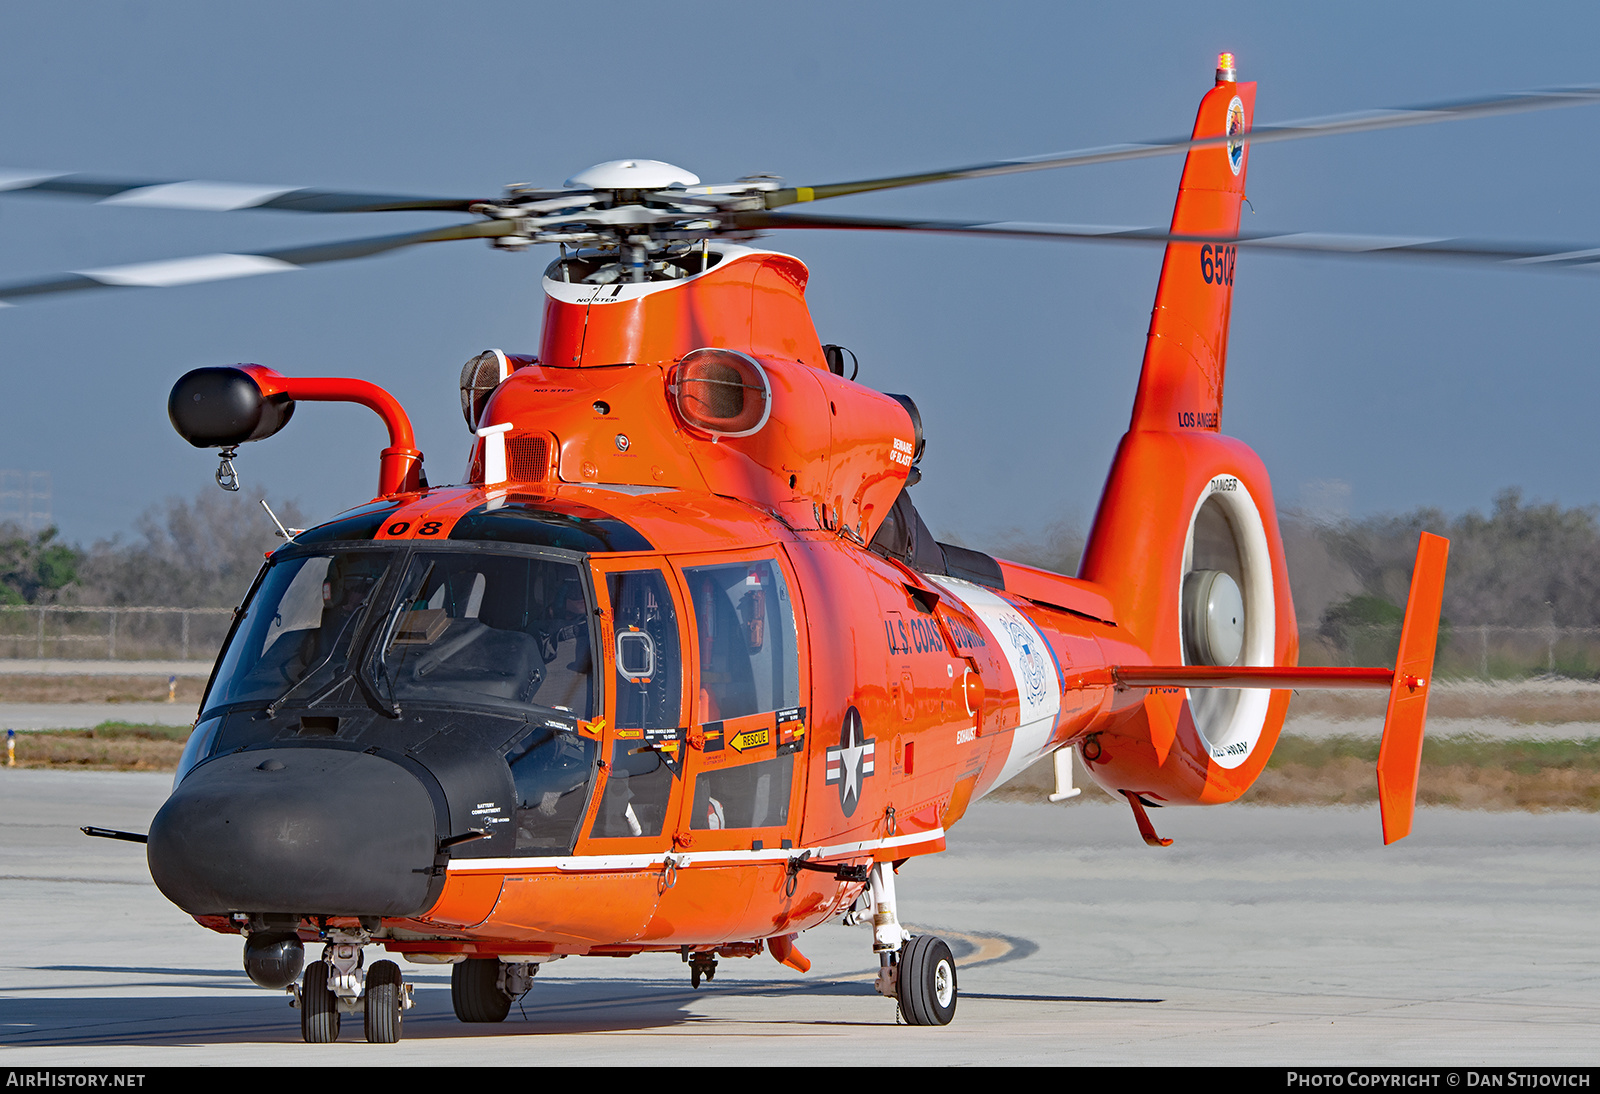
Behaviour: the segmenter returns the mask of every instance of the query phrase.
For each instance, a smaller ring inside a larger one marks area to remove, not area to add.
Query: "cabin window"
[[[625,739],[614,742],[606,784],[591,835],[597,838],[624,838],[661,835],[675,778],[660,750],[635,739]]]
[[[798,706],[799,700],[798,660],[795,618],[783,573],[773,559],[688,568],[684,572],[693,602],[699,650],[701,722],[722,720]]]
[[[695,830],[707,830],[778,827],[786,825],[793,774],[794,753],[790,753],[775,758],[725,769],[704,771],[696,777],[690,827]]]

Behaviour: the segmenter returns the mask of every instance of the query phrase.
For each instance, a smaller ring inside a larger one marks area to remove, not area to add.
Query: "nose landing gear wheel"
[[[897,981],[897,995],[902,1015],[909,1025],[947,1025],[953,1019],[957,1001],[957,982],[954,958],[948,945],[937,936],[919,935],[909,940],[901,951]]]
[[[319,959],[307,966],[303,975],[300,1002],[300,1014],[303,1040],[309,1043],[331,1043],[338,1039],[340,1028],[340,1018],[335,994],[328,989],[329,964]]]
[[[384,960],[374,964],[366,976],[364,1004],[364,1023],[366,1038],[369,1043],[396,1043],[401,1039],[403,1006],[401,973],[395,962]]]
[[[501,1022],[507,1017],[512,1000],[499,986],[500,961],[494,958],[484,959],[469,958],[452,966],[451,995],[453,1008],[459,1021],[474,1023]]]

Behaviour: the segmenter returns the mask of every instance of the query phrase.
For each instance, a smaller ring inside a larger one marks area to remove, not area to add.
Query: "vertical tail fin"
[[[1232,664],[1261,667],[1294,665],[1298,652],[1298,635],[1270,481],[1263,463],[1246,445],[1219,432],[1232,276],[1232,249],[1227,245],[1175,243],[1167,247],[1130,428],[1120,443],[1083,555],[1079,576],[1095,584],[1112,603],[1121,634],[1136,642],[1154,665],[1215,664],[1190,638],[1210,625],[1195,607],[1209,598],[1184,601],[1184,588],[1226,573],[1242,601],[1242,612],[1227,617],[1238,646]],[[1119,751],[1093,765],[1093,778],[1111,790],[1132,790],[1153,800],[1206,804],[1237,799],[1259,775],[1277,739],[1288,704],[1288,691],[1227,691],[1190,696],[1187,691],[1155,689],[1121,722]],[[1194,135],[1239,139],[1189,151],[1172,220],[1174,232],[1227,237],[1237,231],[1243,201],[1255,85],[1236,83],[1230,58],[1219,59],[1217,81],[1201,100]]]
[[[1236,248],[1229,245],[1173,243],[1167,247],[1150,326],[1140,382],[1130,429],[1136,431],[1200,428],[1216,431],[1219,426]],[[1238,229],[1248,167],[1248,148],[1242,138],[1252,124],[1256,83],[1234,83],[1231,54],[1219,58],[1218,83],[1201,101],[1193,132],[1194,138],[1239,134],[1242,140],[1215,147],[1193,149],[1188,153],[1171,224],[1173,233],[1233,235]]]

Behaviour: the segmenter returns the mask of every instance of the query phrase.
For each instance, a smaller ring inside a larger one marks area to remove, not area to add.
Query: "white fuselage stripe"
[[[928,574],[929,579],[981,620],[992,633],[1018,694],[1018,723],[1010,734],[1009,749],[996,777],[986,789],[996,789],[1049,751],[1049,744],[1059,720],[1061,708],[1061,684],[1054,654],[1031,621],[1010,603],[988,589],[949,576]]]
[[[452,861],[447,868],[450,873],[487,872],[497,873],[553,870],[567,872],[639,870],[662,866],[670,853],[678,869],[700,865],[754,864],[764,862],[785,862],[810,852],[808,861],[818,862],[829,859],[854,856],[882,849],[907,847],[943,839],[945,832],[940,828],[925,832],[865,841],[811,848],[712,851],[676,853],[664,852],[629,855],[592,855],[561,857],[512,857],[460,860]]]

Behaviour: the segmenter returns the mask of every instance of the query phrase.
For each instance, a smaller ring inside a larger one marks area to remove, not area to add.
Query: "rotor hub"
[[[652,190],[699,185],[699,177],[686,170],[662,161],[646,159],[625,159],[609,161],[587,168],[567,180],[564,185],[575,188],[602,190]]]

